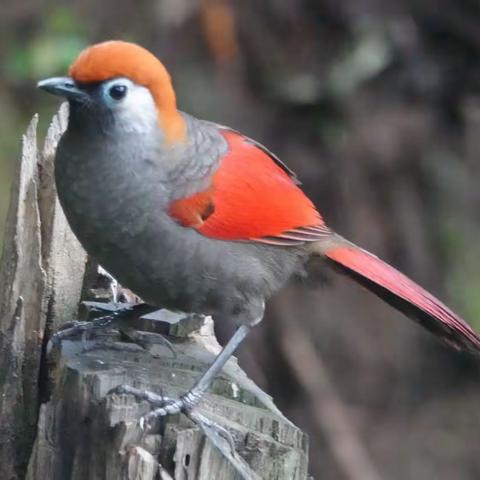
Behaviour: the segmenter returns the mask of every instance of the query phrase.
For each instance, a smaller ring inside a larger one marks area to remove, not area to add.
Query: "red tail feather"
[[[325,256],[344,272],[366,287],[381,298],[457,348],[462,348],[477,352],[480,351],[480,338],[469,325],[431,294],[404,275],[377,257],[353,245],[345,245],[332,248],[324,252]]]

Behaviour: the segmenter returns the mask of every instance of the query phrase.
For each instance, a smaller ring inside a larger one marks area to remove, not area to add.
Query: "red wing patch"
[[[183,226],[195,228],[201,227],[204,221],[215,211],[213,193],[214,189],[212,184],[210,188],[202,192],[197,193],[190,197],[173,202],[170,207],[169,213],[174,218]]]
[[[171,205],[170,213],[180,224],[196,229],[205,236],[223,240],[249,240],[278,245],[294,245],[316,240],[330,233],[315,207],[298,186],[292,174],[267,153],[269,152],[239,134],[228,130],[219,130],[228,142],[229,149],[212,179],[212,185],[208,190],[196,194],[189,198],[177,201]]]

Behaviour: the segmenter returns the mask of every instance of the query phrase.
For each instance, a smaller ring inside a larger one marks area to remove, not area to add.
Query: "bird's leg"
[[[228,430],[193,409],[200,401],[212,383],[214,379],[251,330],[254,324],[247,324],[239,327],[212,364],[190,390],[179,398],[175,399],[126,385],[121,385],[113,389],[108,393],[119,394],[132,394],[139,400],[146,400],[154,409],[140,419],[140,425],[143,429],[148,427],[154,419],[168,415],[182,412],[195,423],[241,475],[245,479],[256,478],[244,461],[236,453],[233,439]]]
[[[100,265],[97,265],[97,283],[92,286],[101,288],[92,288],[92,295],[98,297],[98,290],[102,291],[103,282],[107,281],[107,287],[110,293],[110,302],[90,301],[82,302],[86,308],[88,313],[108,312],[106,313],[116,312],[117,318],[105,325],[105,328],[113,327],[117,328],[124,338],[150,352],[152,345],[161,345],[167,347],[171,352],[173,357],[176,357],[176,353],[171,342],[163,335],[159,333],[137,331],[130,321],[132,319],[130,313],[132,307],[143,303],[140,298],[128,289],[120,285],[116,278],[112,275]],[[68,336],[75,336],[79,334],[79,329],[85,328],[81,325],[76,325],[80,327],[67,333]],[[95,323],[103,324],[102,319],[92,320]],[[84,338],[92,328],[91,325],[83,335]],[[135,318],[143,314],[137,314],[138,310],[135,310]],[[147,313],[153,312],[157,309],[151,308]],[[106,315],[105,322],[110,315]],[[97,295],[93,294],[97,289]],[[109,346],[114,347],[115,343]],[[125,311],[125,315],[121,314]]]
[[[97,315],[93,320],[87,321],[75,321],[66,323],[60,327],[60,329],[50,337],[50,347],[59,345],[60,341],[81,336],[85,347],[87,336],[107,329],[120,322],[123,316],[132,309],[132,304],[119,303],[119,296],[120,286],[117,280],[107,271],[101,265],[97,265],[97,281],[102,277],[107,278],[110,294],[111,302],[82,302],[82,306],[87,309],[87,316],[92,313],[96,314],[100,312],[101,317]]]
[[[150,312],[155,309],[145,304],[135,304],[137,305],[126,304],[112,311],[111,304],[105,304],[104,310],[100,304],[95,304],[95,310],[108,312],[108,314],[101,316],[90,321],[77,321],[64,324],[61,329],[51,336],[49,343],[49,351],[53,347],[58,346],[62,340],[75,338],[81,336],[84,342],[87,336],[120,324],[130,318]]]
[[[234,439],[228,430],[197,411],[193,410],[189,410],[184,413],[199,427],[205,435],[239,473],[242,479],[249,480],[257,480],[258,476],[254,473],[242,458],[237,453],[235,449]],[[175,399],[129,386],[120,386],[115,389],[115,393],[120,394],[129,394],[134,396],[139,400],[147,401],[152,406],[160,407],[175,400]],[[144,418],[143,416],[140,422],[141,429],[145,429]]]
[[[198,404],[212,383],[215,377],[219,374],[223,367],[252,329],[252,325],[246,324],[240,326],[211,365],[191,389],[179,398],[166,404],[166,405],[155,409],[151,412],[144,416],[143,420],[147,424],[152,420],[158,417],[189,411]]]
[[[191,389],[186,393],[177,399],[165,398],[151,392],[140,391],[131,387],[120,385],[109,392],[119,394],[130,393],[141,399],[149,401],[155,408],[141,419],[141,422],[146,425],[156,418],[172,414],[176,414],[182,412],[187,413],[195,407],[200,401],[212,383],[214,379],[223,367],[257,322],[254,323],[241,325],[234,334],[211,365]],[[163,398],[161,406],[157,406],[160,398]],[[149,398],[157,400],[150,402]]]
[[[63,340],[73,338],[80,336],[84,337],[85,336],[111,327],[118,318],[121,313],[125,313],[128,309],[126,308],[121,310],[115,311],[97,318],[91,321],[75,321],[66,323],[54,334],[52,336],[50,340],[53,344],[57,344]]]
[[[236,454],[233,438],[228,430],[194,409],[201,400],[211,385],[214,379],[249,333],[254,325],[258,324],[263,317],[264,304],[261,305],[261,314],[252,322],[243,324],[239,327],[207,370],[187,393],[176,399],[125,385],[121,385],[113,389],[108,393],[119,394],[130,394],[141,400],[146,400],[154,409],[139,420],[141,428],[147,428],[154,419],[172,414],[183,413],[201,428],[203,432],[240,474],[242,478],[250,480],[259,478],[251,470],[242,458]]]
[[[92,312],[108,312],[108,314],[95,318],[89,321],[79,321],[69,322],[63,325],[51,338],[49,344],[49,351],[54,347],[58,346],[62,340],[71,339],[81,336],[84,344],[84,351],[88,350],[86,343],[87,337],[110,328],[117,328],[131,342],[150,352],[152,345],[162,345],[169,349],[173,357],[176,357],[176,352],[171,342],[163,334],[137,331],[130,325],[132,319],[155,311],[156,309],[143,303],[139,304],[118,304],[113,311],[111,303],[105,303],[103,308],[101,302],[84,302],[85,305],[88,304]]]

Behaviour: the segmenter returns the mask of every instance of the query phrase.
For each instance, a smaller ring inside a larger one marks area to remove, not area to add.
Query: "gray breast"
[[[214,140],[208,140],[209,131],[197,131],[183,153],[173,150],[165,152],[154,143],[148,143],[142,138],[122,138],[115,142],[107,141],[101,132],[88,138],[74,130],[69,130],[61,140],[56,159],[56,178],[59,197],[71,227],[88,252],[94,257],[123,284],[151,303],[180,310],[210,313],[247,302],[254,297],[267,297],[281,286],[292,273],[301,267],[304,253],[302,248],[287,248],[239,242],[228,242],[207,238],[191,229],[182,227],[170,218],[166,212],[167,205],[181,192],[181,197],[190,189],[200,188],[205,178],[209,176],[217,160],[212,152],[222,150],[222,145],[214,145]],[[203,148],[201,162],[196,161],[193,153]],[[188,117],[189,126],[195,120]]]

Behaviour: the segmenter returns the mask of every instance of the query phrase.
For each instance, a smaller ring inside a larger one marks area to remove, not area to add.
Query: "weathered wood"
[[[216,446],[209,440],[214,437],[183,415],[168,418],[148,432],[141,429],[138,420],[151,406],[128,395],[108,395],[110,389],[122,383],[174,396],[184,393],[202,373],[218,351],[210,320],[203,326],[198,316],[185,319],[177,314],[163,311],[153,320],[143,319],[133,323],[134,327],[164,332],[174,343],[176,358],[166,346],[154,345],[147,351],[134,344],[121,342],[118,333],[111,331],[96,348],[83,350],[83,341],[64,340],[55,358],[46,359],[46,337],[61,324],[76,318],[79,300],[84,280],[86,256],[69,229],[56,197],[53,181],[53,158],[57,142],[66,125],[67,111],[64,106],[50,127],[42,153],[36,147],[36,117],[24,137],[23,149],[12,194],[0,274],[0,478],[11,479],[94,479],[231,479],[238,478],[303,479],[307,478],[307,440],[305,435],[279,412],[270,398],[248,379],[234,360],[230,361],[197,412],[227,429],[231,434],[239,454],[228,460],[217,447],[231,455],[228,442],[215,440]]]
[[[64,341],[51,400],[41,407],[38,435],[27,478],[72,479],[154,479],[161,467],[174,479],[227,479],[240,478],[230,464],[210,442],[205,440],[200,428],[183,415],[169,417],[151,433],[140,428],[138,419],[151,409],[147,402],[138,402],[130,395],[107,395],[111,389],[120,384],[126,384],[171,396],[179,395],[188,389],[213,359],[219,347],[214,338],[210,318],[200,331],[185,337],[169,337],[174,343],[176,358],[165,347],[155,346],[148,352],[137,346],[116,341],[108,346],[82,352],[82,341]],[[257,474],[247,478],[285,479],[299,480],[307,477],[307,441],[305,435],[278,411],[269,397],[247,378],[233,359],[218,379],[198,411],[229,430],[235,442],[237,451]]]
[[[68,113],[68,106],[65,102],[61,107],[59,113],[55,115],[48,130],[43,149],[39,159],[40,182],[39,195],[39,206],[41,218],[42,257],[46,272],[47,284],[46,298],[48,299],[48,330],[54,330],[64,323],[74,318],[77,312],[87,260],[86,254],[69,227],[58,200],[54,180],[54,157],[57,144],[67,125]]]
[[[45,325],[45,306],[43,298],[46,281],[46,276],[41,261],[40,217],[37,201],[38,186],[36,132],[38,118],[34,117],[23,138],[23,148],[12,188],[11,202],[7,220],[7,226],[0,275],[0,392],[0,470],[2,478],[17,478],[17,474],[23,470],[28,459],[28,452],[34,439],[38,399],[38,380],[43,332]]]
[[[38,120],[35,116],[23,138],[23,145],[12,190],[0,271],[0,392],[0,478],[22,478],[27,464],[29,452],[34,439],[40,394],[41,360],[45,334],[54,325],[58,325],[73,315],[78,305],[80,291],[78,283],[82,277],[86,256],[70,230],[58,204],[53,179],[53,157],[56,145],[65,125],[67,112],[65,106],[51,124],[42,152],[37,149],[36,129]]]

